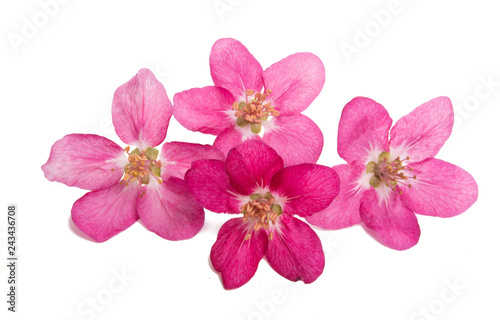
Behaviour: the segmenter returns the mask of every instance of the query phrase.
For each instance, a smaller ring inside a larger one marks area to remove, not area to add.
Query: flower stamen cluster
[[[236,124],[240,127],[251,126],[251,131],[256,134],[260,133],[262,126],[262,121],[267,121],[269,116],[277,117],[280,115],[279,111],[275,110],[270,102],[265,103],[265,101],[272,92],[268,88],[264,93],[256,92],[252,90],[245,90],[246,102],[240,101],[242,102],[235,101],[232,107],[235,112],[236,110],[235,117],[237,117]]]
[[[398,181],[401,185],[405,185],[409,188],[412,188],[412,184],[406,182],[408,178],[405,173],[408,171],[413,171],[413,169],[404,165],[404,161],[410,160],[409,156],[402,160],[398,156],[394,161],[389,161],[390,156],[390,152],[382,151],[378,157],[378,164],[371,160],[366,166],[366,173],[374,173],[373,177],[370,179],[369,183],[373,188],[378,188],[382,183],[393,191],[397,191]],[[414,175],[410,179],[416,180],[418,176]],[[398,193],[403,193],[400,189]]]
[[[124,175],[120,183],[127,186],[136,180],[140,185],[149,184],[150,178],[150,173],[160,184],[162,183],[161,174],[161,168],[162,164],[160,160],[156,160],[159,152],[156,148],[149,147],[144,150],[140,151],[136,148],[130,153],[130,146],[127,146],[123,151],[128,154],[128,159],[129,163],[124,167]]]
[[[271,224],[275,225],[277,219],[282,213],[282,207],[278,204],[274,203],[274,198],[269,191],[267,192],[264,197],[257,193],[250,195],[250,201],[241,207],[241,211],[244,215],[243,222],[253,222],[253,230],[257,231],[262,228],[265,230],[269,230]],[[248,233],[244,239],[248,241],[251,237],[251,233]],[[271,232],[268,239],[272,240],[272,234]]]

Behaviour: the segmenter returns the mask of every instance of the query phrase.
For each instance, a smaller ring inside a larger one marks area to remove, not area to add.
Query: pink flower
[[[67,185],[92,190],[74,203],[72,210],[72,219],[79,229],[97,242],[103,242],[129,227],[140,218],[148,229],[169,240],[178,240],[191,238],[200,230],[204,222],[204,210],[192,198],[183,179],[185,173],[193,160],[209,158],[224,159],[222,153],[214,147],[180,142],[165,143],[158,158],[159,152],[156,148],[165,138],[172,111],[172,106],[162,85],[148,69],[141,69],[136,76],[116,90],[113,101],[112,110],[113,123],[117,134],[124,143],[138,147],[131,152],[129,145],[124,149],[108,139],[97,135],[89,134],[70,134],[57,141],[53,146],[48,161],[42,168],[47,179],[63,183]]]
[[[271,267],[282,276],[293,281],[301,280],[310,284],[322,273],[325,261],[321,243],[315,232],[305,223],[293,216],[297,215],[303,217],[309,216],[326,208],[337,195],[339,188],[339,179],[334,170],[324,166],[313,164],[301,164],[284,168],[283,159],[271,148],[261,141],[250,140],[229,151],[226,162],[218,160],[200,160],[192,162],[192,168],[186,172],[185,178],[189,189],[196,201],[206,208],[214,212],[236,214],[242,213],[243,217],[230,219],[219,230],[217,240],[212,248],[210,257],[214,268],[222,274],[223,285],[227,289],[237,288],[249,281],[255,273],[260,260],[265,256]]]
[[[321,154],[323,143],[323,135],[316,124],[306,116],[301,114],[319,94],[325,81],[325,71],[321,60],[312,53],[296,53],[272,65],[264,71],[260,64],[248,50],[237,39],[219,39],[213,46],[210,56],[211,75],[215,85],[202,88],[194,88],[174,95],[174,117],[187,129],[218,136],[213,144],[225,154],[232,148],[248,139],[261,139],[277,151],[287,166],[303,163],[315,163]]]
[[[418,107],[395,124],[390,131],[390,141],[388,137],[392,120],[384,107],[371,99],[359,97],[354,99],[345,106],[339,125],[338,142],[338,153],[349,164],[334,166],[335,171],[339,174],[341,182],[340,194],[327,209],[306,219],[312,224],[327,229],[340,229],[362,222],[377,235],[381,244],[397,250],[404,250],[416,245],[420,236],[420,229],[415,213],[446,218],[455,216],[467,210],[477,199],[478,189],[476,182],[468,172],[452,164],[434,158],[451,133],[454,119],[453,109],[450,100],[445,97],[436,98]]]

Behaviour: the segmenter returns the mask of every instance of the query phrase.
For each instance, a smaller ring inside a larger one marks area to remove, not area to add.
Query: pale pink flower
[[[265,257],[272,268],[282,276],[292,281],[302,280],[306,283],[312,283],[322,273],[325,261],[320,239],[308,225],[294,216],[307,217],[326,208],[337,195],[339,188],[339,178],[333,169],[324,166],[313,164],[301,164],[284,168],[283,160],[276,151],[261,141],[249,140],[230,150],[226,161],[214,160],[200,160],[192,162],[192,168],[186,172],[185,178],[189,189],[195,200],[204,207],[217,213],[243,214],[243,217],[233,218],[226,222],[220,229],[215,243],[212,248],[210,257],[214,269],[221,273],[223,285],[227,289],[237,288],[248,282],[254,275],[261,259]]]
[[[338,140],[338,154],[349,163],[332,167],[341,178],[341,188],[339,196],[323,211],[307,218],[311,224],[328,229],[340,229],[362,222],[377,235],[381,243],[393,249],[404,250],[413,246],[419,241],[420,229],[415,213],[446,218],[455,216],[467,210],[477,199],[478,189],[476,182],[469,173],[457,166],[434,158],[452,132],[454,117],[451,101],[445,97],[439,97],[423,104],[401,119],[391,128],[392,120],[384,107],[371,99],[359,97],[354,99],[345,106],[339,125]]]
[[[202,88],[195,88],[178,93],[174,97],[174,117],[187,129],[217,136],[214,143],[225,155],[231,148],[248,139],[261,139],[277,151],[287,166],[302,163],[315,163],[321,154],[323,143],[323,136],[317,125],[301,112],[306,110],[322,89],[325,79],[325,69],[320,59],[312,53],[295,53],[263,70],[260,64],[242,43],[236,40],[228,38],[219,40],[213,45],[209,60],[212,79],[215,85]]]
[[[204,222],[204,210],[190,196],[184,180],[184,174],[193,160],[211,158],[224,159],[222,153],[214,147],[180,142],[165,143],[158,158],[159,150],[155,149],[165,138],[170,118],[172,114],[172,105],[163,86],[148,69],[142,69],[132,79],[118,88],[114,95],[112,110],[113,123],[117,134],[124,143],[138,147],[133,150],[128,146],[124,149],[107,138],[91,134],[70,134],[57,141],[53,146],[48,161],[42,168],[47,179],[88,190],[92,190],[75,202],[71,211],[74,223],[82,232],[98,242],[103,242],[129,227],[140,218],[148,229],[169,240],[178,240],[191,238],[200,230]]]

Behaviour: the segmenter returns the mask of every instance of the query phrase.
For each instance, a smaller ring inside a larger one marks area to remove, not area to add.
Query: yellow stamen
[[[281,206],[274,202],[274,198],[268,191],[264,196],[257,194],[253,194],[249,196],[250,200],[246,204],[242,205],[241,210],[243,214],[243,222],[248,223],[253,223],[253,231],[257,232],[261,229],[270,230],[270,224],[275,225],[278,218],[282,213]],[[251,239],[250,238],[248,233],[245,237],[245,240]]]
[[[239,102],[235,101],[231,107],[235,111],[236,123],[239,127],[244,127],[250,124],[252,125],[251,129],[253,133],[257,134],[261,132],[261,127],[256,125],[262,123],[263,121],[267,121],[269,116],[279,117],[280,113],[271,105],[271,102],[265,102],[267,98],[271,93],[271,90],[266,90],[266,93],[256,92],[252,90],[245,90],[246,98],[246,102]],[[249,100],[252,95],[253,98]]]

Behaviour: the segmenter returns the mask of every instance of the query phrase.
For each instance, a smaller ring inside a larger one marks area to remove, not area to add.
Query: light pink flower
[[[306,116],[301,114],[319,94],[325,81],[325,71],[321,60],[312,53],[297,53],[289,56],[264,70],[251,53],[237,39],[219,39],[213,46],[209,59],[211,75],[215,85],[202,88],[194,88],[174,95],[174,117],[187,129],[218,136],[213,144],[225,154],[232,148],[248,139],[262,139],[259,135],[263,129],[263,141],[277,151],[287,166],[303,163],[315,163],[321,154],[323,143],[323,136],[317,125]]]
[[[271,267],[282,276],[293,281],[301,280],[310,284],[322,273],[325,261],[321,243],[315,232],[304,222],[294,217],[296,215],[303,217],[309,216],[326,208],[339,192],[339,179],[334,170],[324,166],[313,164],[306,164],[284,167],[282,158],[271,148],[261,141],[251,140],[241,144],[229,151],[226,162],[218,160],[200,160],[192,162],[192,168],[186,172],[185,178],[189,189],[196,201],[206,208],[214,212],[236,214],[242,213],[243,217],[230,219],[219,230],[217,240],[212,248],[210,257],[214,269],[221,273],[224,287],[230,289],[240,287],[251,279],[255,273],[261,259],[265,256]]]
[[[359,97],[349,102],[345,107],[339,124],[338,141],[338,154],[349,163],[333,167],[340,177],[341,183],[340,194],[327,209],[306,219],[312,224],[327,229],[340,229],[362,222],[377,235],[381,243],[393,249],[404,250],[413,246],[419,241],[420,229],[415,213],[440,217],[453,217],[465,211],[476,201],[478,194],[478,187],[472,176],[464,170],[452,164],[434,158],[451,133],[454,119],[452,104],[448,97],[439,97],[421,105],[398,121],[391,129],[392,120],[384,107],[371,99]]]
[[[89,134],[70,134],[57,141],[53,146],[48,161],[42,168],[47,179],[63,183],[67,185],[92,190],[74,203],[72,210],[72,218],[76,226],[84,233],[98,242],[103,242],[129,227],[140,218],[148,229],[169,240],[178,240],[191,238],[200,230],[204,222],[204,210],[192,198],[183,179],[185,173],[193,160],[210,158],[224,159],[222,153],[214,147],[180,142],[165,143],[158,159],[158,151],[155,147],[165,139],[170,118],[172,114],[172,105],[163,86],[148,69],[141,69],[136,76],[116,90],[113,101],[112,110],[113,123],[117,134],[124,143],[138,147],[131,152],[129,145],[124,149],[108,139],[97,135]]]

